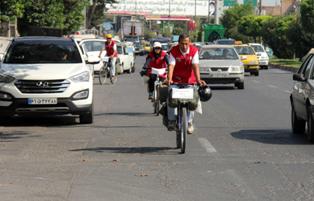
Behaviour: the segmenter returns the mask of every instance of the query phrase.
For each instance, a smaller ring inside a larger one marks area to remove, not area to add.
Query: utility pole
[[[219,8],[218,10],[219,6],[219,0],[216,0],[215,3],[215,24],[219,24]]]
[[[195,1],[195,11],[194,20],[196,20],[196,7],[197,3],[196,5],[196,0]]]
[[[168,15],[169,19],[170,17],[170,1],[172,0],[169,0]]]
[[[261,17],[262,13],[262,0],[259,0],[259,14]]]

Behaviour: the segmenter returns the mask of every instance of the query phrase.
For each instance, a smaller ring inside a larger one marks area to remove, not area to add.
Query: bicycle
[[[171,99],[176,102],[177,111],[176,126],[176,142],[177,148],[180,148],[180,153],[184,155],[186,148],[186,137],[187,133],[188,123],[187,115],[190,110],[191,106],[190,107],[191,102],[195,100],[194,93],[195,87],[194,85],[182,84],[173,84],[178,88],[172,88],[171,91]]]
[[[164,68],[161,69],[155,68],[152,67],[152,73],[150,79],[152,79],[154,80],[154,84],[153,99],[152,99],[154,110],[154,114],[156,114],[156,116],[159,116],[160,104],[160,90],[159,90],[163,80],[165,79],[167,74],[166,73],[166,69]]]
[[[115,80],[113,78],[112,71],[111,73],[112,63],[111,64],[112,59],[111,58],[106,56],[106,57],[103,58],[103,61],[104,65],[100,68],[99,73],[99,77],[98,75],[99,81],[99,82],[101,85],[105,84],[108,76],[109,75],[110,80],[111,84],[114,84]]]

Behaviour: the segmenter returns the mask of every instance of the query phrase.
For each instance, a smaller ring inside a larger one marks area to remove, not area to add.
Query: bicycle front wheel
[[[159,85],[157,85],[155,89],[155,95],[156,93],[155,98],[155,112],[156,116],[159,116],[160,106],[160,98],[159,89]]]
[[[179,108],[179,113],[178,111],[179,119],[179,132],[177,138],[180,138],[176,140],[178,141],[179,139],[180,145],[180,153],[183,154],[185,153],[186,149],[186,144],[187,126],[188,122],[187,121],[187,110],[184,106],[183,108]]]
[[[102,85],[106,83],[106,81],[108,73],[107,69],[105,66],[103,67],[99,70],[99,83]]]

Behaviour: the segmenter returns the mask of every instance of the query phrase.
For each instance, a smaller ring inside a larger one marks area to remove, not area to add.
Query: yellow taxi
[[[144,49],[144,50],[147,54],[148,53],[151,51],[151,47],[149,42],[145,42],[143,43]]]
[[[242,45],[235,45],[235,48],[238,54],[240,55],[241,59],[242,62],[244,66],[245,72],[249,72],[252,75],[258,76],[259,74],[259,61],[257,56],[253,48],[248,45],[244,44]]]

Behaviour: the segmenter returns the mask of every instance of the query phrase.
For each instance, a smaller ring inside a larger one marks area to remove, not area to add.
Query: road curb
[[[293,73],[297,72],[298,68],[291,67],[287,66],[278,65],[274,64],[269,64],[270,69],[271,68],[274,68],[283,70],[293,72]]]

